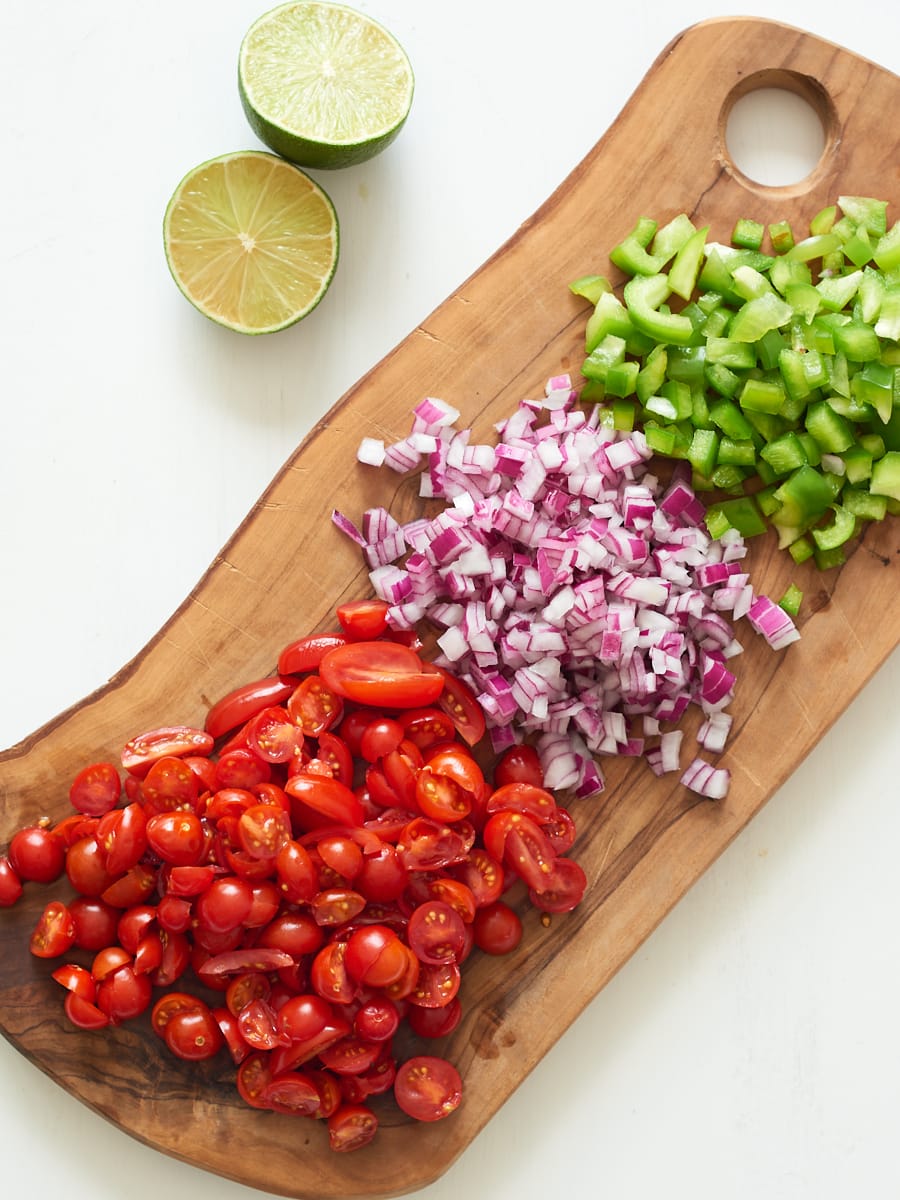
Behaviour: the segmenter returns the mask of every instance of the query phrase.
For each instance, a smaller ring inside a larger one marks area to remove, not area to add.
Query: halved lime
[[[413,74],[407,55],[392,34],[369,17],[343,5],[322,0],[292,0],[263,15],[248,30],[240,48],[238,76],[240,96],[247,118],[258,137],[275,152],[302,166],[334,169],[364,161],[380,152],[396,138],[410,111],[414,87]]]
[[[164,242],[168,265],[177,284],[188,300],[211,320],[248,335],[274,332],[296,323],[313,309],[327,290],[336,268],[339,248],[339,226],[334,206],[324,191],[297,167],[264,151],[244,151],[213,158],[190,171],[176,188],[164,216]]]

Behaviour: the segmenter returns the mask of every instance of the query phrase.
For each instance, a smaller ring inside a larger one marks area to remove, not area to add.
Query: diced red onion
[[[643,755],[657,773],[678,771],[683,732],[675,727],[692,704],[705,716],[697,741],[711,754],[723,750],[731,722],[724,709],[733,697],[737,677],[724,663],[743,650],[731,623],[746,615],[752,627],[778,650],[800,636],[789,616],[767,598],[756,594],[740,564],[747,547],[734,529],[717,541],[706,532],[704,508],[682,466],[665,488],[648,468],[652,456],[643,434],[614,431],[604,424],[597,406],[588,413],[574,406],[578,397],[567,375],[548,380],[545,401],[524,400],[497,428],[497,445],[475,444],[470,431],[456,429],[457,410],[430,396],[415,406],[412,433],[386,449],[385,466],[424,461],[419,494],[446,504],[435,516],[399,526],[384,508],[366,512],[361,532],[337,512],[334,523],[363,547],[377,594],[389,601],[389,623],[405,630],[423,616],[438,628],[438,662],[464,679],[479,698],[495,750],[526,736],[534,736],[549,788],[586,795],[603,788],[597,755]],[[680,776],[686,786],[711,799],[727,794],[729,772],[697,757]]]

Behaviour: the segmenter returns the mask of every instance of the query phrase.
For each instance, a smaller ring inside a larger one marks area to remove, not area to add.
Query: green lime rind
[[[397,137],[409,116],[415,87],[413,71],[405,51],[393,35],[372,18],[344,5],[317,0],[291,0],[260,16],[243,37],[238,60],[238,90],[243,110],[253,131],[267,147],[297,166],[330,170],[365,162],[383,152]]]

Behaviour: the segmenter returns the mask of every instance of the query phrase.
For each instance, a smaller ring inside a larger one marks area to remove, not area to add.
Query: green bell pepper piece
[[[667,275],[659,273],[648,275],[637,275],[625,284],[623,293],[626,307],[635,326],[661,343],[685,346],[694,339],[694,328],[689,318],[676,313],[658,311],[671,294]]]

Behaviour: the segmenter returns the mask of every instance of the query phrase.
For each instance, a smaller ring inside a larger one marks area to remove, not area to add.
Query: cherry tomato
[[[93,1003],[96,992],[96,983],[90,971],[78,964],[68,963],[57,968],[52,974],[52,978],[64,988]]]
[[[320,1094],[313,1081],[301,1072],[289,1071],[273,1076],[262,1090],[260,1099],[263,1106],[273,1111],[289,1115],[312,1117],[317,1115],[320,1107]]]
[[[323,656],[329,650],[346,643],[347,639],[345,635],[338,633],[323,633],[310,635],[291,643],[282,650],[278,660],[278,670],[281,675],[302,674],[317,670]]]
[[[420,967],[415,987],[407,994],[410,1004],[431,1008],[440,1008],[450,1003],[458,993],[461,981],[460,967],[454,962],[448,962],[438,965],[420,961]]]
[[[399,1067],[394,1085],[394,1094],[398,1105],[408,1116],[421,1121],[436,1121],[449,1115],[457,1109],[462,1099],[462,1083],[458,1071],[447,1060],[433,1056],[423,1055],[412,1057]]]
[[[132,956],[123,948],[119,946],[107,946],[95,955],[91,965],[91,975],[97,983],[110,975],[121,967],[132,964]]]
[[[318,758],[329,766],[333,776],[347,787],[351,787],[353,782],[354,770],[353,760],[348,745],[344,739],[331,731],[325,730],[318,737]]]
[[[288,813],[279,807],[268,804],[257,804],[249,807],[243,812],[238,820],[238,835],[241,846],[252,857],[260,859],[274,859],[291,839],[291,823]]]
[[[214,933],[225,933],[239,928],[250,911],[253,899],[252,889],[247,881],[232,875],[219,877],[195,900],[194,909],[197,924],[206,928]]]
[[[129,953],[134,954],[143,937],[153,928],[156,918],[156,909],[154,905],[144,904],[131,907],[120,915],[116,929],[116,939]],[[111,944],[114,939],[108,939],[104,944]]]
[[[366,1041],[350,1034],[320,1051],[319,1056],[322,1065],[340,1075],[360,1075],[373,1066],[380,1056],[382,1048],[380,1044]]]
[[[424,817],[411,820],[404,829],[397,850],[403,864],[410,871],[435,871],[463,861],[469,848],[464,835],[457,824],[453,826]]]
[[[262,930],[257,940],[257,948],[265,948],[283,951],[295,959],[299,959],[306,955],[315,954],[325,942],[325,935],[322,929],[313,919],[309,913],[301,911],[289,911],[281,914]]]
[[[118,925],[121,911],[98,897],[77,896],[67,905],[75,928],[75,945],[85,950],[95,951],[114,943],[118,935]]]
[[[493,772],[494,784],[499,787],[509,783],[522,782],[538,787],[543,787],[544,779],[543,769],[536,748],[529,743],[520,743],[509,747],[501,753]]]
[[[64,1010],[67,1017],[72,1024],[78,1028],[85,1030],[96,1030],[107,1027],[110,1023],[110,1018],[91,1001],[70,990],[65,997]]]
[[[193,866],[199,862],[206,847],[206,836],[200,818],[192,811],[166,811],[155,814],[148,820],[146,832],[149,845],[164,862],[177,866]]]
[[[461,1021],[463,1008],[457,995],[447,1004],[438,1008],[428,1008],[417,1005],[410,1006],[407,1016],[410,1027],[417,1036],[428,1038],[439,1038],[447,1036],[455,1030]]]
[[[80,839],[69,848],[65,860],[65,871],[72,885],[79,893],[89,896],[100,896],[113,881],[107,869],[104,854],[94,835],[90,835]]]
[[[360,802],[352,790],[334,778],[300,773],[291,777],[285,784],[285,790],[296,803],[292,805],[292,815],[295,823],[302,828],[312,828],[316,824],[321,824],[323,817],[330,824],[357,826],[363,823],[364,815]]]
[[[347,940],[343,964],[352,978],[371,987],[385,987],[396,982],[407,970],[408,960],[406,948],[397,933],[384,925],[375,924],[357,928]]]
[[[343,630],[352,641],[365,641],[377,639],[387,630],[389,606],[387,602],[376,598],[362,600],[350,601],[338,606],[336,614]]]
[[[263,1100],[263,1095],[266,1087],[271,1080],[271,1072],[269,1064],[269,1055],[263,1052],[258,1052],[250,1055],[242,1061],[237,1070],[236,1083],[237,1089],[242,1099],[249,1105],[256,1108],[267,1108]]]
[[[10,862],[8,856],[0,856],[0,906],[7,907],[12,906],[22,894],[23,888],[21,880]]]
[[[369,1144],[375,1136],[378,1128],[378,1118],[372,1110],[363,1104],[344,1104],[328,1117],[327,1124],[330,1148],[336,1152],[349,1152]]]
[[[438,773],[430,766],[426,765],[417,774],[415,784],[415,795],[418,806],[423,815],[442,822],[461,820],[469,815],[472,809],[471,793],[467,792],[451,776]]]
[[[403,726],[397,720],[387,717],[373,719],[366,727],[360,739],[360,753],[365,760],[371,763],[375,763],[382,757],[397,749],[405,737]]]
[[[312,674],[305,677],[295,689],[287,702],[287,709],[291,718],[307,737],[315,737],[331,729],[339,723],[343,714],[343,699],[318,674]]]
[[[473,924],[475,944],[484,952],[493,955],[505,955],[517,947],[521,941],[523,929],[521,920],[516,912],[503,901],[499,900],[477,910]]]
[[[544,879],[539,889],[534,888],[529,890],[529,898],[536,908],[546,912],[556,913],[569,912],[582,901],[587,885],[587,880],[583,869],[573,860],[563,857],[558,857],[548,877]]]
[[[138,975],[130,965],[123,965],[99,981],[97,987],[96,1005],[109,1019],[111,1023],[116,1024],[135,1018],[147,1009],[152,999],[152,987],[149,975]]]
[[[435,664],[428,664],[443,679],[444,687],[438,695],[438,704],[447,713],[461,737],[471,746],[476,745],[484,735],[486,730],[485,716],[473,692],[465,682]]]
[[[9,863],[19,880],[49,883],[59,878],[65,867],[65,850],[63,845],[50,829],[42,825],[27,826],[16,832],[10,841],[7,853]]]
[[[217,875],[217,868],[210,864],[187,864],[171,866],[165,877],[166,893],[181,897],[192,897],[199,894],[207,889]]]
[[[426,750],[434,746],[452,741],[455,736],[455,727],[448,714],[438,708],[418,708],[404,713],[398,718],[406,738],[414,743],[421,750]]]
[[[100,893],[100,898],[107,904],[120,909],[124,909],[143,902],[153,895],[156,885],[156,874],[150,866],[139,863],[106,885]],[[85,885],[80,889],[85,891]],[[84,894],[93,894],[91,891]]]
[[[484,830],[484,844],[490,853],[508,866],[532,888],[540,889],[549,876],[557,857],[545,834],[538,823],[530,817],[518,812],[502,811],[491,816]]]
[[[205,730],[215,739],[243,725],[264,709],[281,704],[288,698],[296,686],[295,681],[283,678],[280,674],[243,685],[228,693],[209,709],[205,722]]]
[[[167,755],[155,760],[141,780],[141,794],[145,809],[149,813],[155,813],[196,808],[200,793],[200,780],[191,766],[180,758],[172,755]]]
[[[173,1013],[166,1022],[164,1030],[164,1040],[170,1051],[181,1059],[191,1061],[201,1061],[215,1056],[224,1044],[224,1038],[219,1024],[212,1012],[206,1005],[199,1005],[195,1008],[182,1010]]]
[[[314,991],[329,1002],[339,1004],[349,1003],[353,998],[356,991],[356,984],[348,972],[345,961],[347,942],[331,941],[322,946],[313,959],[310,971],[310,981]]]
[[[293,903],[300,903],[311,900],[318,888],[318,876],[312,860],[306,848],[292,838],[279,851],[275,860],[277,886],[286,899]]]
[[[66,905],[60,901],[54,899],[46,905],[31,935],[30,942],[30,950],[33,955],[43,958],[57,957],[69,950],[75,943],[75,924]]]
[[[327,927],[346,924],[364,910],[366,903],[366,898],[349,888],[329,888],[316,893],[310,902],[310,910],[317,924]]]
[[[143,778],[153,763],[161,758],[169,756],[183,757],[187,755],[209,755],[214,748],[214,739],[209,733],[184,725],[162,727],[148,731],[129,740],[122,751],[122,765],[129,774],[137,778]]]
[[[303,732],[294,721],[286,709],[280,706],[271,706],[263,709],[248,722],[245,728],[245,736],[247,747],[264,760],[270,763],[285,763],[302,756],[304,751],[304,739]]]
[[[83,768],[75,777],[69,791],[69,798],[72,805],[78,812],[92,816],[100,816],[113,809],[118,802],[121,794],[121,781],[116,766],[108,762],[99,762]]]
[[[354,879],[354,887],[371,902],[380,903],[388,903],[398,899],[405,891],[409,878],[409,873],[395,847],[388,842],[382,842],[377,853],[364,856],[361,867]]]
[[[205,1002],[193,994],[179,991],[170,991],[159,997],[153,1005],[150,1016],[151,1027],[156,1034],[161,1037],[165,1037],[165,1030],[170,1020],[179,1013],[189,1011],[195,1011],[205,1007]]]
[[[132,802],[121,808],[114,809],[99,820],[95,836],[102,849],[107,872],[114,877],[123,873],[136,865],[144,855],[148,845],[146,830],[148,817],[141,803]]]
[[[514,781],[502,785],[492,792],[486,803],[486,812],[490,815],[505,811],[512,811],[532,816],[543,825],[555,819],[558,811],[555,799],[551,793],[543,788],[524,781]]]
[[[353,1024],[354,1033],[361,1039],[371,1042],[389,1042],[399,1028],[400,1020],[400,1013],[396,1004],[384,997],[376,997],[364,1004],[355,1014]]]
[[[416,907],[410,916],[407,931],[408,944],[422,963],[438,965],[459,960],[465,946],[466,938],[465,924],[457,911],[449,905],[440,900],[430,900]]]
[[[444,688],[444,678],[429,670],[415,652],[397,643],[385,641],[351,642],[328,651],[323,657],[318,672],[331,691],[347,699],[381,708],[417,708],[429,705],[438,699]]]
[[[215,779],[217,788],[251,789],[270,780],[272,771],[271,764],[262,759],[247,747],[237,747],[219,755],[215,768]]]

